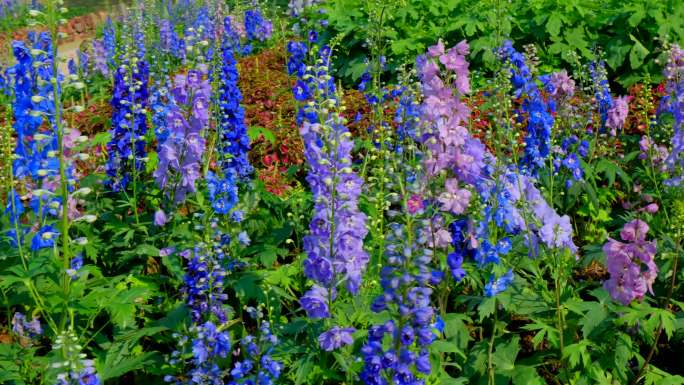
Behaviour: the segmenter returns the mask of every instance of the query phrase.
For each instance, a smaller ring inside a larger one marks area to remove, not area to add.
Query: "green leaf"
[[[263,134],[263,138],[270,142],[273,145],[276,141],[276,136],[272,131],[267,128],[257,126],[253,126],[248,129],[248,135],[250,139],[250,142],[254,142],[259,139]]]
[[[584,338],[588,338],[591,333],[602,321],[606,319],[608,315],[608,311],[603,305],[597,302],[588,302],[587,304],[590,308],[584,315],[584,316],[580,322],[580,325],[582,325],[582,331]]]
[[[563,22],[562,16],[557,12],[553,12],[549,17],[545,27],[551,36],[559,36],[560,32]]]
[[[105,349],[106,353],[101,359],[98,366],[98,373],[102,380],[117,378],[129,372],[141,369],[147,366],[162,364],[162,356],[157,352],[146,352],[138,355],[134,352],[139,340],[144,337],[151,336],[168,329],[164,327],[159,326],[136,330],[116,336],[113,343]]]
[[[630,59],[630,65],[632,69],[636,69],[642,66],[646,57],[649,53],[649,50],[644,47],[639,40],[635,38],[631,33],[629,36],[634,43],[630,51],[629,57]]]
[[[488,297],[484,298],[478,307],[478,313],[480,317],[480,321],[481,321],[490,315],[493,314],[496,308],[496,303],[497,297]]]
[[[568,360],[571,368],[575,368],[581,363],[586,367],[591,361],[591,357],[587,349],[589,342],[588,340],[581,340],[580,342],[566,346],[563,352],[563,358]]]
[[[495,366],[500,370],[505,371],[509,371],[515,369],[515,361],[519,351],[519,336],[515,335],[511,340],[506,343],[501,343],[497,344],[494,352],[492,356],[492,361]]]
[[[545,385],[546,383],[541,376],[540,377],[535,368],[531,366],[521,365],[517,365],[513,371],[512,380],[514,385]]]

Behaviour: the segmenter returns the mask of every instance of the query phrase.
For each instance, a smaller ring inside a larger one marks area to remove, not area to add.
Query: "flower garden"
[[[145,0],[109,7],[102,22],[81,4],[75,12],[60,0],[30,1],[0,0],[0,261],[0,383],[15,385],[196,384],[201,385],[346,384],[389,385],[684,384],[684,3],[674,0],[571,0],[561,3],[549,0],[289,0]]]

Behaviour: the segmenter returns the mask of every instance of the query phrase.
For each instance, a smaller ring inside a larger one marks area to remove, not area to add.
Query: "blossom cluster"
[[[359,210],[358,201],[361,191],[362,181],[352,169],[351,151],[353,147],[351,136],[344,124],[344,119],[335,111],[340,107],[335,92],[334,80],[328,73],[330,50],[326,45],[320,48],[315,64],[310,66],[303,63],[308,49],[301,43],[291,42],[288,46],[291,55],[288,65],[291,73],[298,73],[298,79],[293,91],[296,99],[305,104],[299,111],[300,132],[305,146],[305,156],[311,167],[306,179],[312,190],[314,201],[314,215],[310,224],[310,232],[304,239],[304,246],[307,256],[304,266],[305,275],[316,283],[301,299],[302,306],[311,318],[327,318],[331,316],[330,306],[335,298],[339,285],[344,283],[349,292],[357,294],[369,256],[363,248],[363,241],[367,233],[365,215]],[[344,329],[336,329],[340,341],[350,343],[348,338],[342,339]],[[328,348],[327,340],[330,335],[321,336],[322,347]]]
[[[652,286],[657,276],[658,269],[654,261],[656,250],[656,241],[647,241],[646,237],[650,227],[644,221],[637,219],[626,224],[620,232],[620,237],[624,242],[611,239],[604,245],[603,250],[606,256],[606,265],[611,278],[603,284],[612,297],[626,306],[635,299],[639,300],[643,298],[647,292],[653,293]]]
[[[667,161],[667,165],[672,171],[677,167],[684,168],[684,61],[684,49],[675,45],[670,50],[670,54],[664,72],[664,76],[666,79],[666,90],[667,94],[663,100],[660,110],[670,112],[674,118],[673,133],[671,141],[671,151]],[[680,169],[675,177],[667,182],[672,185],[680,185],[684,179]]]
[[[186,250],[180,253],[187,262],[187,272],[184,278],[183,292],[191,314],[192,324],[188,335],[175,334],[178,344],[177,350],[173,352],[170,361],[171,365],[187,364],[191,367],[186,374],[191,378],[193,383],[222,384],[226,374],[224,369],[220,367],[219,361],[228,357],[231,347],[230,334],[222,327],[227,321],[227,315],[224,308],[227,296],[223,291],[223,286],[227,273],[224,267],[228,257],[225,250],[230,241],[230,237],[217,231],[212,245],[199,244],[192,250]],[[182,377],[167,375],[164,380],[169,383],[182,384]],[[189,351],[189,360],[185,358]]]
[[[106,168],[108,178],[107,185],[111,190],[116,191],[126,189],[129,183],[144,167],[143,160],[146,155],[146,146],[145,137],[147,130],[147,124],[146,109],[148,105],[148,96],[149,68],[146,62],[136,57],[132,57],[129,61],[121,64],[114,74],[114,89],[111,101],[112,115],[111,139],[107,146],[109,156]]]
[[[272,22],[264,17],[261,11],[257,8],[246,11],[244,15],[244,23],[246,34],[248,40],[257,40],[262,42],[270,38],[273,32],[273,26]]]
[[[525,56],[514,48],[512,42],[508,39],[501,48],[502,54],[510,64],[511,80],[516,97],[524,97],[519,118],[527,117],[527,132],[525,138],[525,154],[521,161],[522,169],[531,175],[537,175],[539,169],[544,167],[546,160],[550,153],[551,143],[551,131],[554,125],[554,119],[555,105],[551,100],[547,100],[539,88],[529,68],[526,63]]]
[[[160,139],[159,152],[159,163],[154,175],[158,185],[172,198],[174,204],[183,202],[188,194],[196,192],[196,182],[201,176],[202,157],[205,150],[205,140],[203,135],[208,126],[211,94],[211,88],[203,73],[197,70],[191,70],[185,75],[176,75],[170,94],[171,100],[168,105],[168,111],[165,125],[168,131],[163,133]]]
[[[270,322],[263,320],[263,314],[261,310],[249,306],[246,311],[258,324],[258,331],[257,336],[249,334],[242,338],[240,343],[242,350],[245,354],[245,359],[235,362],[230,373],[232,380],[228,382],[228,385],[249,384],[270,385],[275,383],[280,376],[283,367],[282,363],[272,357],[273,351],[278,343],[278,338],[272,332]]]
[[[241,105],[242,95],[238,85],[238,72],[235,57],[236,49],[239,49],[239,40],[232,26],[231,19],[227,17],[224,21],[224,33],[227,35],[223,42],[222,51],[222,60],[219,96],[220,120],[218,124],[217,165],[218,166],[217,175],[212,172],[207,176],[212,207],[218,214],[226,214],[237,204],[237,181],[246,179],[252,173],[252,168],[247,157],[249,149],[249,139],[245,122],[244,110]]]
[[[373,312],[389,312],[393,318],[382,324],[372,326],[368,333],[368,341],[362,348],[364,367],[360,375],[365,384],[374,385],[402,384],[409,385],[425,384],[418,373],[431,374],[431,367],[428,347],[434,340],[433,323],[435,312],[430,300],[432,292],[431,286],[439,283],[439,275],[430,267],[433,256],[432,251],[428,246],[428,232],[418,231],[411,226],[394,223],[387,238],[386,263],[381,272],[381,285],[384,293],[374,300],[371,306]]]

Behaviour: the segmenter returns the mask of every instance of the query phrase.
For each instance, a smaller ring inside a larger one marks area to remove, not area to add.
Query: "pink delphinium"
[[[438,200],[442,206],[442,210],[450,212],[457,215],[464,213],[468,206],[471,198],[471,192],[468,190],[459,188],[457,179],[452,178],[446,181],[445,186],[446,191],[441,194],[438,198]]]
[[[623,128],[626,119],[629,111],[629,96],[621,96],[623,97],[618,97],[613,100],[613,107],[608,110],[607,114],[606,127],[611,128],[611,135],[616,135],[617,131]]]
[[[623,242],[611,239],[604,245],[603,249],[606,256],[606,265],[611,278],[603,284],[615,300],[627,305],[635,299],[641,300],[648,291],[653,295],[652,285],[656,278],[658,270],[654,260],[656,252],[656,241],[646,241],[646,235],[649,229],[645,221],[637,219],[626,224],[620,233]]]

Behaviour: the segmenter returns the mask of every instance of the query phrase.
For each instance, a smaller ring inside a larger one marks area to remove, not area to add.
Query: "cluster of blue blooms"
[[[594,90],[595,97],[599,114],[601,119],[601,125],[599,129],[603,130],[608,120],[608,113],[613,107],[613,99],[611,93],[604,61],[594,62],[589,63],[589,70]]]
[[[16,134],[16,142],[12,167],[13,178],[16,182],[23,183],[30,194],[29,206],[42,225],[38,228],[31,229],[20,224],[20,218],[25,212],[24,203],[15,189],[11,189],[6,210],[13,227],[7,234],[15,245],[23,244],[28,233],[34,232],[30,245],[32,251],[52,247],[59,233],[53,225],[43,221],[48,215],[57,217],[62,200],[55,195],[59,181],[58,137],[55,114],[54,93],[50,80],[52,76],[53,63],[51,37],[46,33],[30,33],[28,37],[30,48],[23,42],[15,41],[13,45],[13,52],[17,63],[6,71],[15,98],[13,104],[14,122],[13,127]],[[70,186],[75,183],[72,168],[68,167],[66,171],[67,182]]]
[[[236,185],[237,181],[246,179],[253,171],[247,156],[250,147],[245,122],[244,110],[241,105],[242,95],[238,85],[238,74],[235,57],[236,48],[239,52],[239,38],[233,29],[230,18],[224,18],[224,32],[227,36],[223,41],[222,53],[223,57],[222,63],[219,96],[220,110],[220,119],[218,127],[218,140],[217,151],[218,165],[220,176],[210,172],[207,178],[212,206],[217,213],[226,214],[230,212],[237,202],[238,191]]]
[[[273,359],[272,354],[275,347],[278,343],[278,338],[272,332],[270,323],[262,319],[263,315],[262,310],[251,307],[247,307],[246,311],[258,324],[258,335],[254,336],[250,334],[241,339],[241,349],[244,353],[244,359],[236,362],[230,372],[232,379],[227,385],[273,385],[280,376],[283,366],[280,361]]]
[[[262,42],[268,39],[272,36],[273,28],[272,22],[264,17],[261,11],[257,8],[246,11],[244,15],[244,22],[247,39],[251,41],[253,40],[257,40]]]
[[[114,75],[114,88],[111,102],[112,110],[112,116],[111,139],[107,146],[109,156],[106,168],[106,172],[108,176],[107,186],[114,191],[125,190],[133,176],[144,169],[143,159],[146,155],[145,138],[147,127],[146,109],[148,105],[148,96],[149,68],[147,62],[134,57],[120,65]]]
[[[314,286],[299,300],[310,318],[330,318],[333,302],[340,284],[344,284],[349,292],[357,294],[369,257],[363,247],[363,241],[367,233],[365,215],[358,209],[358,201],[361,191],[362,181],[352,169],[351,151],[353,147],[353,141],[339,114],[334,111],[340,106],[335,91],[334,79],[327,73],[331,54],[329,46],[323,46],[316,52],[312,50],[312,56],[316,55],[315,64],[309,67],[304,63],[309,49],[301,42],[289,42],[288,47],[291,56],[288,62],[289,74],[297,74],[298,79],[293,90],[295,97],[303,105],[298,112],[298,121],[305,148],[305,156],[311,168],[306,178],[313,192],[315,214],[310,223],[310,233],[304,239],[304,248],[308,256],[304,264],[305,275],[314,281]],[[351,343],[350,328],[335,327],[319,337],[323,349],[332,350]],[[315,34],[310,34],[312,44],[316,39]]]
[[[189,364],[192,368],[180,378],[169,375],[164,378],[166,382],[184,385],[183,378],[186,374],[190,379],[189,383],[204,384],[223,384],[224,373],[219,364],[219,360],[228,357],[231,347],[229,332],[216,325],[224,325],[228,319],[224,307],[227,296],[223,291],[223,285],[227,273],[223,266],[228,257],[224,250],[230,242],[230,237],[217,232],[213,245],[198,244],[193,250],[187,250],[180,253],[188,262],[183,289],[192,318],[193,325],[190,329],[190,336],[184,335],[175,335],[178,342],[178,349],[172,353],[170,365]],[[187,363],[185,359],[189,350],[190,357]]]
[[[555,106],[552,100],[546,100],[533,77],[531,72],[527,65],[523,54],[515,50],[511,41],[506,41],[500,50],[500,54],[510,63],[511,80],[516,97],[524,96],[520,117],[521,122],[526,115],[527,119],[527,133],[525,139],[525,154],[521,161],[524,172],[533,175],[537,175],[539,169],[544,167],[550,152],[551,144],[551,133],[554,123],[554,118],[552,114],[555,110]]]
[[[416,373],[431,374],[431,367],[428,347],[436,338],[433,328],[435,313],[430,300],[432,292],[431,285],[439,284],[441,276],[431,269],[432,251],[428,246],[428,232],[418,231],[410,226],[393,223],[387,238],[386,263],[381,272],[381,283],[384,293],[375,299],[372,304],[372,312],[388,311],[393,318],[383,324],[371,326],[368,333],[368,342],[363,346],[362,351],[365,365],[359,377],[368,385],[421,385],[426,382]]]

